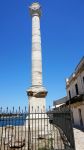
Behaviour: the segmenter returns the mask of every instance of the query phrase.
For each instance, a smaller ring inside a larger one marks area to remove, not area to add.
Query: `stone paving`
[[[84,132],[78,129],[74,128],[74,132],[75,142],[76,150],[84,150]]]

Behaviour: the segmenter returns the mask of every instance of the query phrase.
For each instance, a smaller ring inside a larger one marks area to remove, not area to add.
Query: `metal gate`
[[[59,112],[53,112],[43,113],[42,111],[39,113],[38,114],[35,110],[35,113],[28,113],[25,108],[25,111],[19,109],[18,111],[13,110],[9,112],[7,107],[7,110],[4,112],[1,108],[0,117],[0,150],[23,150],[75,150],[73,134],[73,130],[71,124],[71,118],[68,117],[71,117],[65,114],[67,113],[64,113],[64,116],[66,116],[63,121],[63,115]],[[67,121],[68,118],[68,123]],[[70,127],[69,125],[70,123]],[[71,139],[72,137],[72,141]]]
[[[61,137],[64,144],[64,149],[69,150],[75,150],[74,133],[73,135],[72,117],[72,113],[70,109],[68,108],[61,108],[60,110],[58,109],[52,110],[54,111],[50,111],[49,110],[48,115],[50,119],[50,123],[52,124],[59,130],[60,134]]]

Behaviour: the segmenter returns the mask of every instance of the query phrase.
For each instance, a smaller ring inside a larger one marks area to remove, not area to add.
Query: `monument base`
[[[26,124],[26,128],[27,126],[29,131],[30,129],[31,134],[33,137],[34,139],[34,137],[37,138],[44,138],[44,136],[49,134],[50,127],[49,120],[49,119],[46,113],[41,113],[43,114],[40,113],[36,114],[38,113],[34,114],[36,113],[32,114],[34,113],[30,114],[27,118]]]

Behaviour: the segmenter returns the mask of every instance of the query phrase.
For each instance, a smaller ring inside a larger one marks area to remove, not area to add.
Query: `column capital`
[[[41,16],[41,7],[39,3],[37,2],[33,3],[32,4],[29,8],[31,16],[36,16],[34,15]]]

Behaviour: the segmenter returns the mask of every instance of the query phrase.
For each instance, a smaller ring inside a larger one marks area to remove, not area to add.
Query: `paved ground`
[[[74,134],[75,140],[76,150],[84,150],[84,132],[75,128],[74,129]]]

